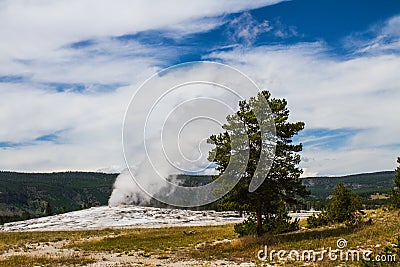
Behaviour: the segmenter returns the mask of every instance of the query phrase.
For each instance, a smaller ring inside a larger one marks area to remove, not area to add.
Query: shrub
[[[307,224],[308,228],[315,228],[328,225],[330,222],[327,212],[321,212],[320,214],[311,216],[312,217],[307,218]]]
[[[290,217],[284,218],[276,216],[274,217],[263,217],[263,232],[275,234],[284,233],[299,230],[299,218],[291,222]],[[253,235],[257,234],[257,224],[254,216],[251,216],[243,222],[235,225],[233,230],[241,237],[248,235]]]
[[[234,232],[238,234],[241,237],[249,235],[253,235],[256,234],[256,230],[257,226],[256,222],[253,216],[250,217],[241,223],[237,224],[234,225]]]
[[[289,219],[282,219],[272,218],[274,219],[269,219],[264,222],[263,230],[266,232],[274,233],[275,234],[283,233],[295,231],[299,229],[299,219],[292,221]]]

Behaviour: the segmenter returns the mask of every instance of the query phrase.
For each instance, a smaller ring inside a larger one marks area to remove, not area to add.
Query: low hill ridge
[[[26,211],[32,216],[42,216],[46,211],[46,205],[51,204],[51,213],[60,213],[95,206],[107,205],[117,173],[112,174],[96,172],[64,172],[42,173],[25,173],[5,171],[0,171],[0,216],[6,216],[21,215]],[[302,178],[303,183],[311,190],[311,198],[328,198],[332,193],[334,188],[339,181],[343,182],[346,186],[352,188],[356,193],[365,195],[367,197],[372,194],[377,193],[385,193],[389,192],[394,183],[393,180],[395,173],[394,171],[384,171],[371,173],[357,174],[335,177],[314,177]],[[200,176],[178,175],[178,181],[184,186],[197,186],[211,182],[212,176]]]

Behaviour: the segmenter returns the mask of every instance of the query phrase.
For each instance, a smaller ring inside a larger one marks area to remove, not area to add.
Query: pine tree
[[[395,185],[391,192],[391,198],[392,206],[395,208],[399,209],[400,207],[400,165],[399,165],[396,170],[396,174],[394,180]],[[398,157],[397,162],[398,163],[400,164],[400,157]]]
[[[53,215],[52,207],[51,206],[49,202],[47,202],[45,209],[45,213],[44,211],[45,216],[49,216]]]
[[[332,221],[342,223],[342,222],[351,221],[354,217],[353,213],[359,210],[362,205],[359,196],[352,192],[350,188],[346,188],[342,182],[339,182],[337,186],[334,191],[333,196],[328,213],[329,217]]]
[[[240,175],[240,180],[236,185],[222,200],[222,208],[251,212],[255,214],[257,223],[256,231],[259,236],[263,233],[263,219],[276,217],[278,211],[282,209],[282,204],[298,204],[297,196],[305,196],[309,193],[298,177],[303,173],[298,166],[300,159],[299,153],[302,149],[302,144],[292,144],[292,137],[304,128],[304,122],[296,122],[292,123],[288,121],[289,113],[286,100],[271,98],[269,91],[263,91],[256,97],[250,98],[248,102],[244,100],[239,102],[239,110],[234,114],[227,117],[227,123],[223,127],[226,131],[218,135],[213,135],[209,138],[209,142],[217,146],[210,152],[209,159],[218,165],[217,170],[221,176],[227,169],[232,154],[239,153],[233,149],[233,135],[238,139],[244,138],[237,131],[244,125],[248,141],[247,145],[239,145],[239,149],[249,150],[248,162],[244,170],[228,175]],[[267,100],[276,132],[274,137],[276,145],[274,154],[272,158],[271,167],[262,184],[254,191],[249,190],[262,150],[270,150],[262,144],[262,132],[255,114],[266,111],[262,103]],[[245,160],[239,157],[237,161]]]

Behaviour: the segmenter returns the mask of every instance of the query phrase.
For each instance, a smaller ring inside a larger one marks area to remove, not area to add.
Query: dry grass
[[[216,259],[225,258],[238,261],[254,261],[262,263],[256,260],[258,251],[263,249],[264,245],[268,245],[268,250],[284,250],[288,251],[293,250],[312,250],[320,251],[324,248],[328,248],[337,249],[336,241],[341,238],[346,239],[348,243],[346,249],[368,249],[373,251],[374,255],[381,254],[386,254],[385,250],[390,249],[400,235],[400,211],[385,211],[381,209],[380,210],[370,211],[368,215],[373,219],[373,224],[354,227],[347,227],[338,225],[330,227],[308,230],[303,230],[296,232],[279,235],[266,235],[260,238],[254,237],[248,237],[236,239],[232,242],[214,245],[207,245],[190,252],[190,256],[195,258],[210,259]],[[337,266],[337,262],[323,262],[316,266]],[[400,255],[397,255],[397,263],[400,264]],[[386,267],[391,265],[382,265]],[[288,266],[287,262],[284,266]]]
[[[194,248],[195,245],[205,242],[212,242],[217,240],[232,239],[237,237],[233,230],[233,225],[222,225],[218,226],[177,227],[151,229],[147,228],[126,230],[119,235],[114,237],[108,237],[100,240],[86,241],[70,245],[71,248],[93,251],[128,252],[132,250],[143,251],[148,255],[150,254],[169,253],[183,250],[187,248]],[[194,234],[185,235],[184,232],[195,231]]]
[[[32,256],[16,255],[0,261],[0,266],[15,266],[13,267],[22,266],[26,267],[35,266],[81,266],[86,265],[95,262],[95,260],[88,258],[71,256],[67,257],[62,257],[40,256]]]
[[[345,238],[348,242],[346,249],[368,249],[373,251],[374,255],[388,253],[397,253],[397,264],[399,264],[399,249],[391,245],[400,241],[396,238],[400,236],[400,211],[387,211],[381,209],[373,211],[368,211],[368,215],[373,221],[372,225],[363,225],[356,227],[347,227],[340,225],[315,229],[304,229],[296,232],[279,235],[266,235],[260,238],[254,237],[237,238],[233,230],[233,225],[193,227],[178,227],[150,229],[113,229],[78,231],[40,232],[0,232],[0,252],[10,249],[18,249],[22,250],[29,244],[67,240],[66,247],[76,251],[85,252],[75,256],[53,258],[45,256],[11,256],[0,262],[0,266],[32,266],[36,265],[45,266],[80,265],[94,260],[84,256],[100,253],[115,253],[129,255],[135,252],[142,257],[156,257],[160,259],[166,259],[170,257],[205,260],[231,260],[237,262],[251,261],[262,264],[257,258],[257,252],[267,245],[269,250],[314,250],[319,251],[323,248],[337,249],[336,242],[339,238]],[[325,262],[320,262],[315,266],[337,266],[338,262]],[[290,264],[286,262],[283,266],[302,266],[301,262]],[[394,265],[369,265],[365,263],[360,264],[364,266],[396,266]],[[196,231],[196,234],[186,235],[182,232]],[[346,266],[352,266],[348,262]]]
[[[47,231],[15,232],[0,232],[0,252],[10,249],[14,248],[18,248],[24,246],[28,243],[55,242],[63,240],[67,240],[72,241],[79,240],[87,238],[107,236],[111,234],[117,235],[121,233],[121,229],[114,229],[106,228],[108,229],[96,230],[72,231]]]

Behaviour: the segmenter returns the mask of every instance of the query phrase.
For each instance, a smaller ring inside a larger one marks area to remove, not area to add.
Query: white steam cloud
[[[153,197],[159,200],[169,199],[176,190],[177,181],[170,178],[177,174],[208,174],[214,171],[214,167],[207,159],[211,145],[206,142],[209,136],[222,131],[222,126],[226,121],[226,116],[233,113],[237,110],[239,100],[246,99],[257,94],[258,88],[246,77],[235,70],[219,64],[211,64],[198,63],[191,65],[183,65],[169,69],[151,78],[137,90],[128,108],[124,123],[124,136],[123,141],[125,158],[127,166],[132,166],[130,170],[125,170],[117,177],[112,194],[109,200],[109,205],[127,204],[131,203],[140,204],[145,204]],[[182,198],[191,198],[196,197],[188,193],[180,194]],[[249,90],[249,83],[254,88]],[[184,202],[178,203],[184,207]]]

